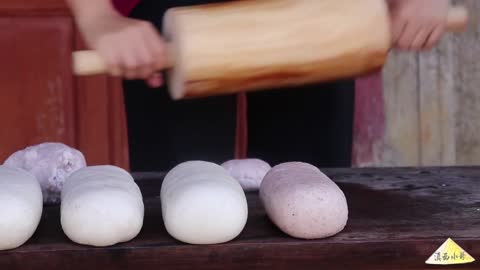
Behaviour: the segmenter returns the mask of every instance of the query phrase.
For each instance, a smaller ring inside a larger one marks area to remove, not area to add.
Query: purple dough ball
[[[233,178],[237,180],[245,191],[254,191],[258,190],[264,177],[271,168],[269,164],[263,160],[257,159],[239,159],[235,160],[231,160],[224,163],[221,166],[225,168],[230,174]]]
[[[41,187],[43,196],[44,203],[56,203],[60,201],[60,196],[64,181],[69,175],[77,170],[86,166],[85,158],[81,152],[62,143],[44,143],[31,146],[13,153],[4,163],[4,165],[23,169],[31,173],[35,176]]]

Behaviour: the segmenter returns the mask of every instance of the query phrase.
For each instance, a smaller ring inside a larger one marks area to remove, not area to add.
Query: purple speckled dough
[[[71,174],[77,170],[86,166],[86,162],[82,153],[75,149],[61,143],[44,143],[28,147],[12,154],[4,163],[5,165],[26,170],[35,176],[41,187],[44,203],[56,203],[60,201],[60,195],[65,179]]]
[[[306,239],[316,239],[325,238],[336,234],[343,230],[347,222],[348,216],[348,205],[344,194],[338,186],[317,168],[309,164],[298,162],[290,162],[278,165],[272,168],[263,179],[260,189],[260,197],[263,203],[267,213],[272,222],[281,230],[292,237]]]
[[[266,162],[261,159],[241,159],[231,160],[224,162],[221,166],[225,168],[233,178],[237,180],[245,191],[257,191],[259,188],[264,177],[271,168],[271,166]]]

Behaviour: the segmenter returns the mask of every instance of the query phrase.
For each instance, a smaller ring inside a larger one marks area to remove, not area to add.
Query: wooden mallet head
[[[353,77],[370,72],[383,66],[391,46],[389,8],[384,0],[245,0],[170,9],[165,15],[163,32],[168,42],[168,63],[165,68],[170,95],[174,100],[186,98],[229,94],[238,92],[287,87]],[[79,51],[73,53],[73,67],[75,75],[91,75],[104,73],[107,69],[98,54],[92,51]],[[462,31],[466,28],[468,15],[465,7],[451,7],[447,20],[448,31]]]

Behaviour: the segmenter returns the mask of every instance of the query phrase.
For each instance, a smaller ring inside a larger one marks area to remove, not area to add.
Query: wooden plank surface
[[[163,174],[135,174],[143,194],[146,207],[144,227],[137,238],[129,242],[106,248],[95,248],[71,243],[62,232],[59,219],[59,206],[46,207],[38,230],[27,244],[15,250],[0,252],[0,268],[12,270],[19,269],[35,269],[41,266],[47,269],[194,269],[439,269],[423,263],[449,236],[477,259],[476,263],[441,269],[478,269],[480,254],[480,187],[477,183],[480,173],[480,168],[448,168],[414,169],[398,168],[394,169],[332,169],[324,171],[336,181],[345,193],[349,204],[349,221],[344,231],[329,239],[307,241],[290,238],[277,229],[268,219],[256,193],[248,193],[249,219],[246,227],[240,236],[232,242],[220,245],[200,246],[183,244],[170,237],[163,226],[159,194]]]
[[[71,14],[66,4],[65,0],[18,0],[10,1],[4,0],[0,2],[0,16],[19,16],[36,15],[46,16],[53,15],[66,15]]]
[[[385,122],[385,111],[382,73],[379,71],[356,79],[355,86],[354,120],[352,150],[352,165],[355,167],[363,167],[380,162],[380,154],[384,152]]]
[[[480,83],[479,61],[480,49],[479,37],[480,33],[480,1],[474,0],[455,0],[456,4],[464,5],[468,8],[470,17],[468,29],[465,33],[449,33],[444,36],[440,44],[432,51],[419,53],[393,51],[383,71],[384,83],[386,131],[383,141],[384,146],[372,163],[365,165],[370,166],[471,166],[480,164],[480,123],[477,118],[480,113],[480,94],[478,90]]]
[[[2,62],[0,69],[0,103],[3,113],[0,117],[4,132],[0,132],[0,164],[15,151],[32,145],[47,142],[62,142],[83,151],[89,165],[108,164],[116,165],[128,170],[129,166],[128,142],[122,85],[119,79],[102,76],[79,78],[72,76],[71,54],[73,50],[85,48],[64,0],[17,0],[15,1],[0,1],[0,58]]]
[[[129,161],[129,149],[125,108],[122,82],[119,78],[115,78],[104,75],[97,76],[83,77],[74,77],[76,109],[76,129],[77,135],[76,145],[80,151],[84,154],[89,165],[100,165],[109,164],[119,166],[129,171],[130,166]],[[85,44],[78,33],[75,37],[75,49],[78,50],[86,49]]]
[[[70,18],[64,17],[53,17],[49,18],[37,17],[18,17],[12,18],[0,17],[0,57],[1,61],[0,70],[0,101],[2,130],[0,134],[0,163],[15,151],[30,145],[48,141],[55,141],[73,145],[75,141],[74,121],[74,98],[73,79],[68,68],[71,55],[73,26]]]
[[[418,60],[417,56],[413,54],[406,54],[396,51],[392,51],[383,71],[384,83],[385,109],[385,135],[383,152],[378,154],[380,155],[376,164],[370,164],[370,166],[412,166],[419,165],[421,160],[419,134],[420,122],[418,109],[419,105],[418,80],[418,68],[417,64]]]
[[[471,21],[468,31],[462,35],[451,37],[451,41],[456,58],[454,58],[455,85],[453,90],[456,96],[456,100],[458,108],[455,115],[456,137],[455,148],[456,146],[456,164],[467,165],[474,165],[480,163],[480,122],[478,118],[480,114],[480,53],[480,1],[474,0],[463,0],[468,6],[470,11]]]
[[[420,165],[439,165],[450,166],[455,165],[456,158],[455,145],[456,136],[455,131],[455,115],[457,104],[455,92],[455,80],[456,80],[454,63],[455,57],[452,42],[444,42],[431,52],[418,55],[419,111],[419,137],[421,149]]]

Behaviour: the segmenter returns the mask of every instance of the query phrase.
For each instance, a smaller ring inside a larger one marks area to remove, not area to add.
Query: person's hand
[[[113,11],[108,13],[86,18],[84,21],[79,23],[81,31],[85,40],[90,47],[98,52],[107,64],[109,72],[113,76],[121,76],[130,79],[145,79],[151,87],[158,87],[163,84],[161,74],[158,70],[163,69],[166,64],[166,44],[153,25],[145,21],[127,18]]]
[[[450,6],[450,0],[389,0],[391,17],[393,45],[398,48],[406,50],[422,50],[431,49],[438,44],[446,29],[447,17]]]

